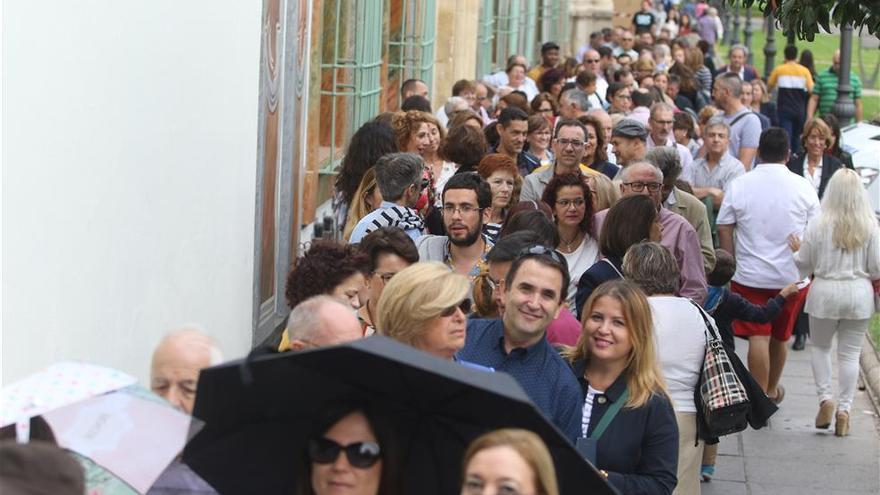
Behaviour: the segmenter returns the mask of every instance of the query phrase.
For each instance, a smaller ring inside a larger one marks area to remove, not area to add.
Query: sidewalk
[[[786,389],[785,399],[767,427],[757,431],[751,429],[723,438],[720,445],[715,476],[711,482],[701,484],[703,495],[738,494],[759,495],[880,494],[880,423],[875,416],[871,402],[864,391],[857,391],[851,415],[850,435],[841,439],[833,435],[833,426],[828,430],[818,430],[813,427],[818,405],[810,364],[809,346],[802,352],[789,352],[782,382]],[[737,338],[737,351],[745,364],[748,343]]]

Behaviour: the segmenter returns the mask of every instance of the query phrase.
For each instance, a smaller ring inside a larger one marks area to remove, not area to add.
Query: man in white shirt
[[[738,264],[730,288],[754,304],[762,305],[787,285],[799,279],[799,273],[786,240],[791,233],[802,238],[807,222],[819,213],[819,201],[815,190],[806,179],[790,172],[785,164],[790,156],[788,133],[781,128],[770,128],[761,135],[758,148],[761,164],[752,171],[733,180],[728,186],[716,221],[721,248],[735,255]],[[784,395],[784,390],[779,383],[787,355],[785,343],[791,335],[794,324],[808,289],[804,288],[784,306],[782,311],[772,322],[763,324],[734,321],[733,328],[735,334],[749,339],[748,363],[750,371],[769,397],[778,403]],[[734,228],[737,235],[734,243]]]

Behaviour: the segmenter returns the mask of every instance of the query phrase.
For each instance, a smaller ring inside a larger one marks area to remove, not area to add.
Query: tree
[[[783,31],[794,33],[799,39],[813,41],[816,34],[821,32],[820,28],[826,32],[830,32],[832,26],[852,25],[855,30],[865,29],[872,35],[880,37],[880,0],[723,0],[722,4],[732,6],[738,1],[747,9],[756,3],[766,17],[774,12]]]

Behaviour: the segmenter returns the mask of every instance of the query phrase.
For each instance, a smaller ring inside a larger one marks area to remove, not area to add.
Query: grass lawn
[[[831,64],[833,52],[839,47],[839,34],[818,34],[813,42],[795,40],[800,52],[808,48],[813,54],[817,72],[826,70]],[[754,54],[754,64],[760,75],[764,75],[765,59],[763,51],[766,39],[766,30],[753,31],[751,47]],[[868,78],[872,75],[875,67],[880,63],[880,49],[874,48],[861,48],[862,65]],[[867,121],[873,117],[880,118],[880,95],[870,96],[863,94],[864,117]],[[775,36],[777,53],[774,60],[777,65],[783,62],[783,51],[786,44],[786,39],[782,32],[777,30]],[[852,64],[852,69],[856,74],[860,74],[859,63],[859,41],[854,32]],[[866,77],[861,77],[864,89],[872,89],[867,86]],[[876,80],[873,86],[874,90],[880,89],[880,84]],[[726,58],[726,46],[722,51],[722,58]],[[744,41],[742,31],[739,38]]]

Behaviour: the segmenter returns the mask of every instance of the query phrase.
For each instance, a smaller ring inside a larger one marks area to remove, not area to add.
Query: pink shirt
[[[697,303],[702,304],[707,294],[707,286],[699,238],[695,230],[685,218],[664,208],[660,208],[660,221],[662,229],[662,236],[660,244],[669,249],[678,262],[680,273],[679,291],[676,295],[693,299]],[[608,209],[599,212],[594,215],[594,228],[600,233]]]
[[[581,327],[580,323],[564,305],[557,318],[551,322],[547,329],[546,338],[550,344],[562,344],[570,346],[575,346],[581,333]]]

